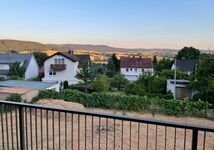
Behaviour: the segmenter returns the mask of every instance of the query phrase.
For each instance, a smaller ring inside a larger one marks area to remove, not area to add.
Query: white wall
[[[38,77],[38,72],[39,68],[36,60],[34,56],[32,56],[30,61],[28,67],[25,72],[25,80]]]
[[[144,73],[151,73],[152,76],[153,74],[153,68],[122,68],[120,70],[122,75],[124,75],[126,79],[128,79],[130,81],[136,81],[140,76],[141,75]],[[143,69],[144,71],[141,70]],[[128,69],[128,71],[126,70]]]
[[[9,70],[9,65],[7,64],[0,64],[0,70]]]
[[[46,60],[44,64],[44,78],[41,80],[44,82],[55,82],[60,83],[58,82],[68,81],[70,85],[71,84],[75,84],[78,83],[78,79],[75,78],[78,68],[78,66],[79,62],[74,62],[68,59],[63,56],[60,55],[56,55]],[[62,71],[58,71],[57,70],[56,75],[49,75],[49,71],[51,70],[50,66],[52,65],[50,64],[54,64],[54,59],[61,59],[64,58],[64,61],[66,65],[66,69]]]

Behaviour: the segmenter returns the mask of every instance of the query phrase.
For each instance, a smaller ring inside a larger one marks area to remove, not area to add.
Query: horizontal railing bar
[[[193,130],[194,129],[202,131],[213,132],[214,132],[214,128],[209,126],[205,126],[189,124],[177,123],[173,122],[163,121],[151,119],[144,119],[136,117],[127,116],[119,115],[115,115],[107,113],[100,113],[89,111],[73,109],[67,109],[54,107],[48,106],[43,106],[36,104],[23,103],[7,101],[0,101],[0,104],[15,105],[15,106],[24,107],[34,108],[46,110],[51,110],[60,112],[64,112],[76,114],[92,116],[106,118],[121,120],[128,121],[143,123],[155,125],[171,127],[181,128],[185,129],[189,129]]]

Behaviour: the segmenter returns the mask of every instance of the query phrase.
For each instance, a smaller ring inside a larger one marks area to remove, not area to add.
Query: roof
[[[74,62],[80,61],[78,60],[80,59],[71,54],[67,52],[62,52],[64,53],[60,52],[58,52],[54,54],[47,58],[48,59],[56,55],[60,55],[63,56],[68,59]]]
[[[85,63],[86,61],[87,63],[90,62],[90,55],[84,54],[86,55],[73,55],[78,58],[79,58],[79,65],[81,65]]]
[[[1,88],[0,91],[0,93],[12,94],[15,93],[20,94],[24,94],[31,91],[34,91],[34,89],[25,88],[19,87],[4,87],[6,88]]]
[[[24,68],[26,69],[28,66],[30,62],[31,58],[33,55],[34,54],[26,54],[10,53],[0,53],[0,64],[11,64],[17,62],[23,63]]]
[[[193,71],[195,68],[197,64],[198,60],[196,59],[180,59],[182,60],[179,59],[177,60],[176,61],[176,66],[180,71],[187,72],[193,72]]]
[[[135,57],[122,57],[120,61],[120,67],[123,68],[153,68],[153,66],[152,59],[150,58],[145,58],[137,57],[139,58]]]
[[[19,87],[32,89],[36,89],[40,90],[48,88],[53,86],[57,84],[53,83],[50,83],[38,81],[34,81],[18,80],[8,80],[4,81],[1,81],[0,83],[0,87]]]

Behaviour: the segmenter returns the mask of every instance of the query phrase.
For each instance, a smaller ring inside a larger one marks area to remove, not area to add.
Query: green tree
[[[195,79],[191,82],[190,87],[191,87],[199,92],[198,97],[199,98],[203,99],[201,100],[206,100],[213,104],[214,104],[214,55],[202,54],[204,55],[201,55],[199,60],[198,69],[197,68],[196,74],[193,74],[194,78],[192,79]]]
[[[110,78],[111,77],[115,74],[119,72],[120,68],[120,63],[118,59],[114,53],[109,59],[107,65],[107,74]]]
[[[119,92],[120,89],[125,87],[125,86],[128,82],[128,81],[124,76],[124,75],[117,73],[119,74],[115,74],[111,80],[110,84],[112,88],[113,87],[118,89]]]
[[[164,70],[158,74],[160,75],[158,76],[163,77],[167,79],[174,79],[174,70]],[[185,72],[181,72],[180,70],[176,69],[176,79],[182,79],[187,80],[191,79],[191,75],[189,75],[189,74]]]
[[[24,77],[25,69],[23,66],[22,67],[20,62],[16,62],[14,63],[9,65],[9,76],[19,77],[17,78],[22,77],[20,78]]]
[[[156,66],[158,62],[157,63],[157,58],[155,54],[153,57],[153,65]]]
[[[63,89],[68,89],[69,87],[68,81],[64,81],[63,84]]]
[[[155,72],[158,74],[164,70],[171,69],[172,63],[173,62],[169,59],[164,58],[158,62],[155,67]]]
[[[179,59],[198,59],[200,56],[200,51],[197,49],[193,47],[185,47],[179,51],[177,57]]]
[[[33,54],[40,68],[41,67],[44,65],[44,61],[48,58],[48,55],[46,53],[40,52],[33,52]]]
[[[83,63],[80,67],[80,71],[77,73],[76,78],[80,80],[83,84],[85,89],[86,94],[87,93],[89,85],[93,82],[94,78],[94,74],[90,69],[88,65],[88,63]]]
[[[145,94],[145,93],[144,89],[135,83],[128,83],[127,85],[126,83],[125,89],[125,93],[129,95],[131,94],[132,95],[140,95],[141,96]]]
[[[110,86],[109,80],[107,76],[105,75],[98,75],[95,79],[93,83],[92,82],[92,87],[96,90],[94,91],[101,92],[105,92],[109,90]]]

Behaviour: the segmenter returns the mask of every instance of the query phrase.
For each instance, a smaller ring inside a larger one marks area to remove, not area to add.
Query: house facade
[[[198,92],[190,88],[188,88],[188,86],[190,83],[190,81],[188,80],[178,80],[168,79],[167,82],[167,92],[171,91],[173,95],[176,99],[192,99],[193,97],[193,96]]]
[[[153,75],[154,72],[152,60],[151,58],[133,57],[122,57],[120,60],[120,70],[121,74],[125,76],[125,78],[129,80],[130,81],[136,81],[140,76],[145,74],[149,74]]]
[[[36,78],[38,75],[38,73],[39,67],[35,58],[33,54],[26,54],[8,53],[3,53],[1,54],[0,55],[0,75],[3,76],[7,77],[9,73],[10,65],[11,64],[16,63],[14,62],[19,62],[21,67],[22,66],[23,66],[25,70],[24,75],[25,80],[32,79],[32,78]]]
[[[51,82],[58,83],[66,81],[68,81],[69,84],[75,84],[79,82],[79,80],[75,77],[77,73],[79,70],[79,66],[85,61],[89,61],[90,57],[89,54],[87,58],[86,56],[80,58],[76,56],[75,56],[71,53],[61,53],[59,52],[51,56],[45,61],[44,66],[44,78],[41,80],[44,82]]]

